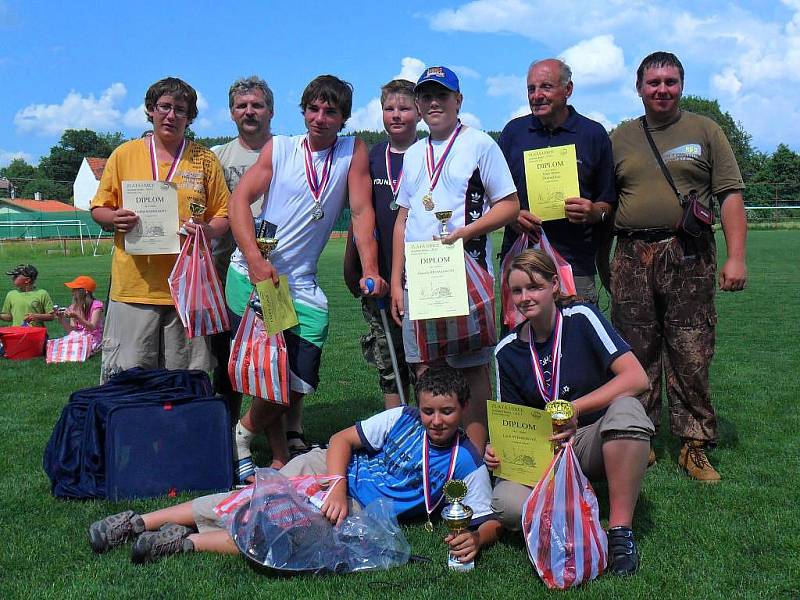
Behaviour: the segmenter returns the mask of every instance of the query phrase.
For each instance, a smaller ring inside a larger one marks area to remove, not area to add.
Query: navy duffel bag
[[[43,466],[51,482],[52,495],[62,498],[101,498],[148,497],[189,490],[226,490],[232,486],[232,463],[231,434],[226,405],[222,399],[214,396],[208,376],[203,371],[169,370],[148,370],[136,368],[119,374],[104,385],[74,392],[55,426],[44,453]]]

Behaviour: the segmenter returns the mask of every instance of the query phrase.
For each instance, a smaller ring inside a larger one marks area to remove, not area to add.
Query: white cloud
[[[575,86],[592,85],[600,85],[619,80],[626,75],[623,50],[615,42],[614,35],[600,35],[587,40],[583,40],[561,52],[560,58],[568,64],[572,70]]]
[[[29,153],[22,151],[7,151],[0,148],[0,166],[6,166],[16,159],[21,159],[30,164],[32,163],[32,157]]]
[[[142,102],[138,107],[129,109],[127,110],[122,118],[122,122],[127,129],[146,129],[151,126],[145,114],[145,106]]]
[[[116,82],[108,88],[97,99],[92,93],[85,97],[75,91],[70,91],[61,104],[32,104],[17,112],[13,120],[19,132],[45,136],[59,135],[67,128],[79,129],[84,128],[99,130],[112,130],[120,117],[120,112],[113,106],[125,97],[127,92],[124,84]]]
[[[525,104],[521,105],[507,117],[506,122],[512,120],[521,116],[525,116],[531,114],[530,104]]]
[[[459,31],[479,33],[513,33],[550,45],[554,40],[576,35],[582,37],[594,34],[598,31],[609,31],[629,24],[646,22],[642,15],[650,17],[662,12],[660,8],[654,8],[648,3],[623,0],[608,0],[604,2],[595,0],[574,0],[570,2],[546,3],[518,0],[476,0],[452,9],[441,10],[428,17],[431,29],[443,31]],[[656,21],[653,27],[661,27]]]
[[[723,73],[714,74],[711,79],[711,85],[716,91],[725,96],[737,96],[742,87],[742,83],[738,78],[732,68],[728,67],[723,70]]]
[[[526,95],[527,78],[514,75],[498,75],[488,77],[486,78],[487,87],[487,95],[492,97],[507,96],[516,96],[521,97]]]
[[[84,95],[74,90],[70,91],[60,104],[32,104],[18,111],[14,119],[18,132],[46,136],[60,136],[65,129],[78,129],[85,128],[97,131],[115,131],[120,129],[137,132],[152,127],[146,117],[143,102],[134,108],[123,109],[120,105],[127,95],[127,90],[124,84],[117,82],[112,84],[97,98],[92,94]],[[192,125],[195,130],[210,130],[215,122],[209,117],[199,116]],[[203,94],[198,91],[197,107],[200,114],[209,113],[209,103]]]
[[[383,129],[382,110],[380,99],[376,97],[370,100],[367,106],[358,108],[352,112],[350,119],[347,122],[347,129],[354,131],[362,130],[379,131]]]
[[[454,65],[450,67],[452,71],[454,71],[460,79],[466,78],[475,79],[479,79],[480,75],[477,71],[469,67],[465,66]]]
[[[474,114],[469,112],[463,112],[458,113],[461,120],[464,124],[477,129],[483,129],[480,119]]]
[[[401,71],[392,79],[405,79],[414,82],[416,82],[426,68],[425,63],[419,59],[412,57],[404,57],[401,61]]]

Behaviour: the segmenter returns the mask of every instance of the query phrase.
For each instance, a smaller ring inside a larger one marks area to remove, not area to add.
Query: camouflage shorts
[[[363,355],[367,362],[377,367],[379,374],[379,384],[381,391],[385,394],[397,394],[398,390],[395,376],[391,361],[388,342],[377,303],[373,298],[362,298],[362,312],[365,320],[369,326],[369,332],[360,338]],[[401,328],[395,323],[387,308],[387,318],[400,372],[403,379],[403,383],[407,386],[409,382],[409,370],[405,360],[402,332]]]

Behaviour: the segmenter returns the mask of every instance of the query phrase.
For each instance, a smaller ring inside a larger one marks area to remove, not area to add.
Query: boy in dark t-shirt
[[[401,183],[404,151],[416,141],[416,131],[420,118],[415,101],[414,83],[396,78],[381,88],[381,102],[384,127],[389,136],[389,141],[379,143],[372,147],[369,154],[370,172],[373,185],[373,202],[376,218],[376,232],[379,250],[379,265],[381,276],[388,282],[391,277],[393,231],[398,209],[395,200]],[[370,328],[369,333],[361,337],[362,351],[366,360],[377,367],[379,372],[379,384],[384,396],[385,409],[400,406],[402,402],[390,356],[389,345],[384,323],[379,311],[379,304],[389,307],[389,298],[380,299],[361,297],[362,313]],[[348,235],[344,265],[345,281],[354,296],[359,297],[360,263],[350,228]],[[388,316],[387,321],[391,342],[394,348],[402,381],[403,392],[407,391],[409,371],[405,362],[401,328]]]

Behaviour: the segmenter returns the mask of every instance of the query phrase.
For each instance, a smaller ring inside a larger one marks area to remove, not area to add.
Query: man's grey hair
[[[237,79],[231,86],[229,90],[229,109],[233,108],[235,96],[250,93],[254,90],[259,90],[263,93],[267,107],[269,110],[274,112],[274,97],[272,91],[264,80],[254,75],[253,76]]]
[[[571,68],[562,60],[555,58],[549,58],[533,61],[530,66],[529,71],[539,64],[546,61],[555,61],[559,67],[559,77],[561,85],[565,86],[571,82],[572,72]]]

